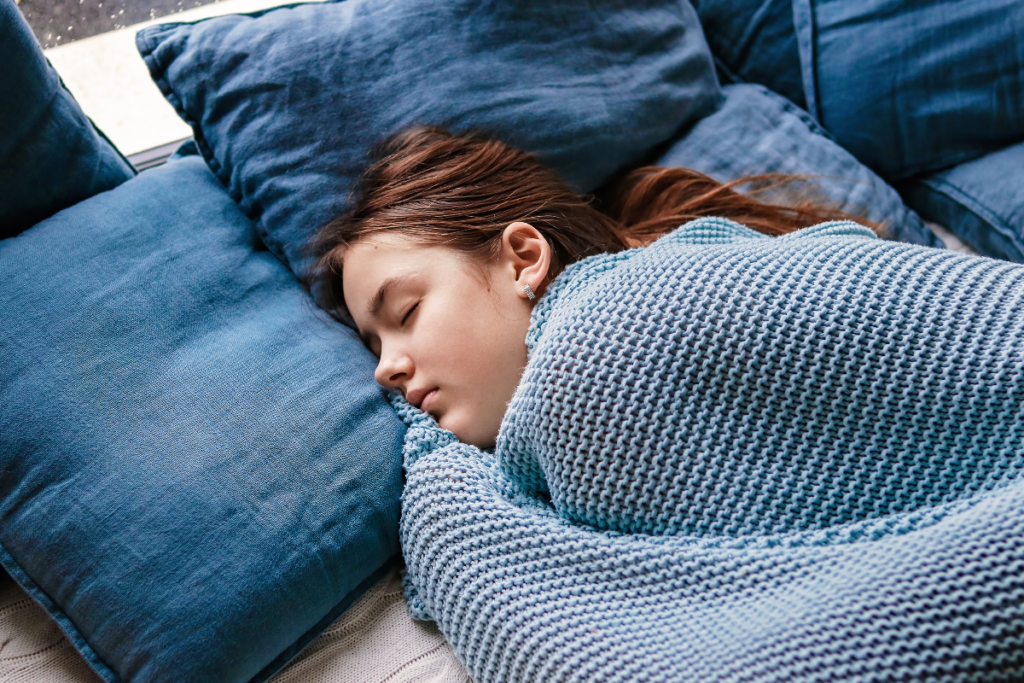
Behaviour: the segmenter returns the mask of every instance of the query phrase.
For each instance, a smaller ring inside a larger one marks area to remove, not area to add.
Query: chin
[[[458,438],[460,442],[483,449],[493,448],[496,442],[497,432],[490,433],[480,429],[478,424],[475,429],[465,423],[468,422],[472,424],[472,420],[463,421],[445,416],[442,417],[438,422],[441,427],[450,431]]]

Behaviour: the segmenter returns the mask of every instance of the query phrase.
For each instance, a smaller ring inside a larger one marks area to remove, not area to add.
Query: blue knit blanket
[[[1024,680],[1024,266],[882,241],[854,223],[829,223],[772,239],[720,218],[689,223],[647,248],[591,258],[567,268],[537,304],[528,337],[529,363],[505,417],[494,453],[461,444],[424,414],[396,399],[409,428],[405,448],[407,476],[401,529],[411,609],[421,617],[434,619],[478,683],[505,681],[667,681]]]

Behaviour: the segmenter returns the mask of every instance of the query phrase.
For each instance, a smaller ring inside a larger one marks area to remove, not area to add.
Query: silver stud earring
[[[536,296],[531,287],[527,284],[528,285],[524,285],[524,290],[529,300],[532,301],[536,299]]]

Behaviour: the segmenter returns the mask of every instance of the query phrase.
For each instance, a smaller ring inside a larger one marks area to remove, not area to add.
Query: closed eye
[[[401,321],[401,325],[404,326],[414,311],[418,308],[419,302],[417,302],[406,312]]]

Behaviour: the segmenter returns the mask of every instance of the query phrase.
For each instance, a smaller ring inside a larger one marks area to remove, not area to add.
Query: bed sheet
[[[365,594],[273,679],[276,683],[472,683],[468,674],[434,624],[412,621],[406,607],[398,571],[393,570]],[[0,570],[0,683],[101,683],[101,679],[93,672],[53,621],[8,575]]]

